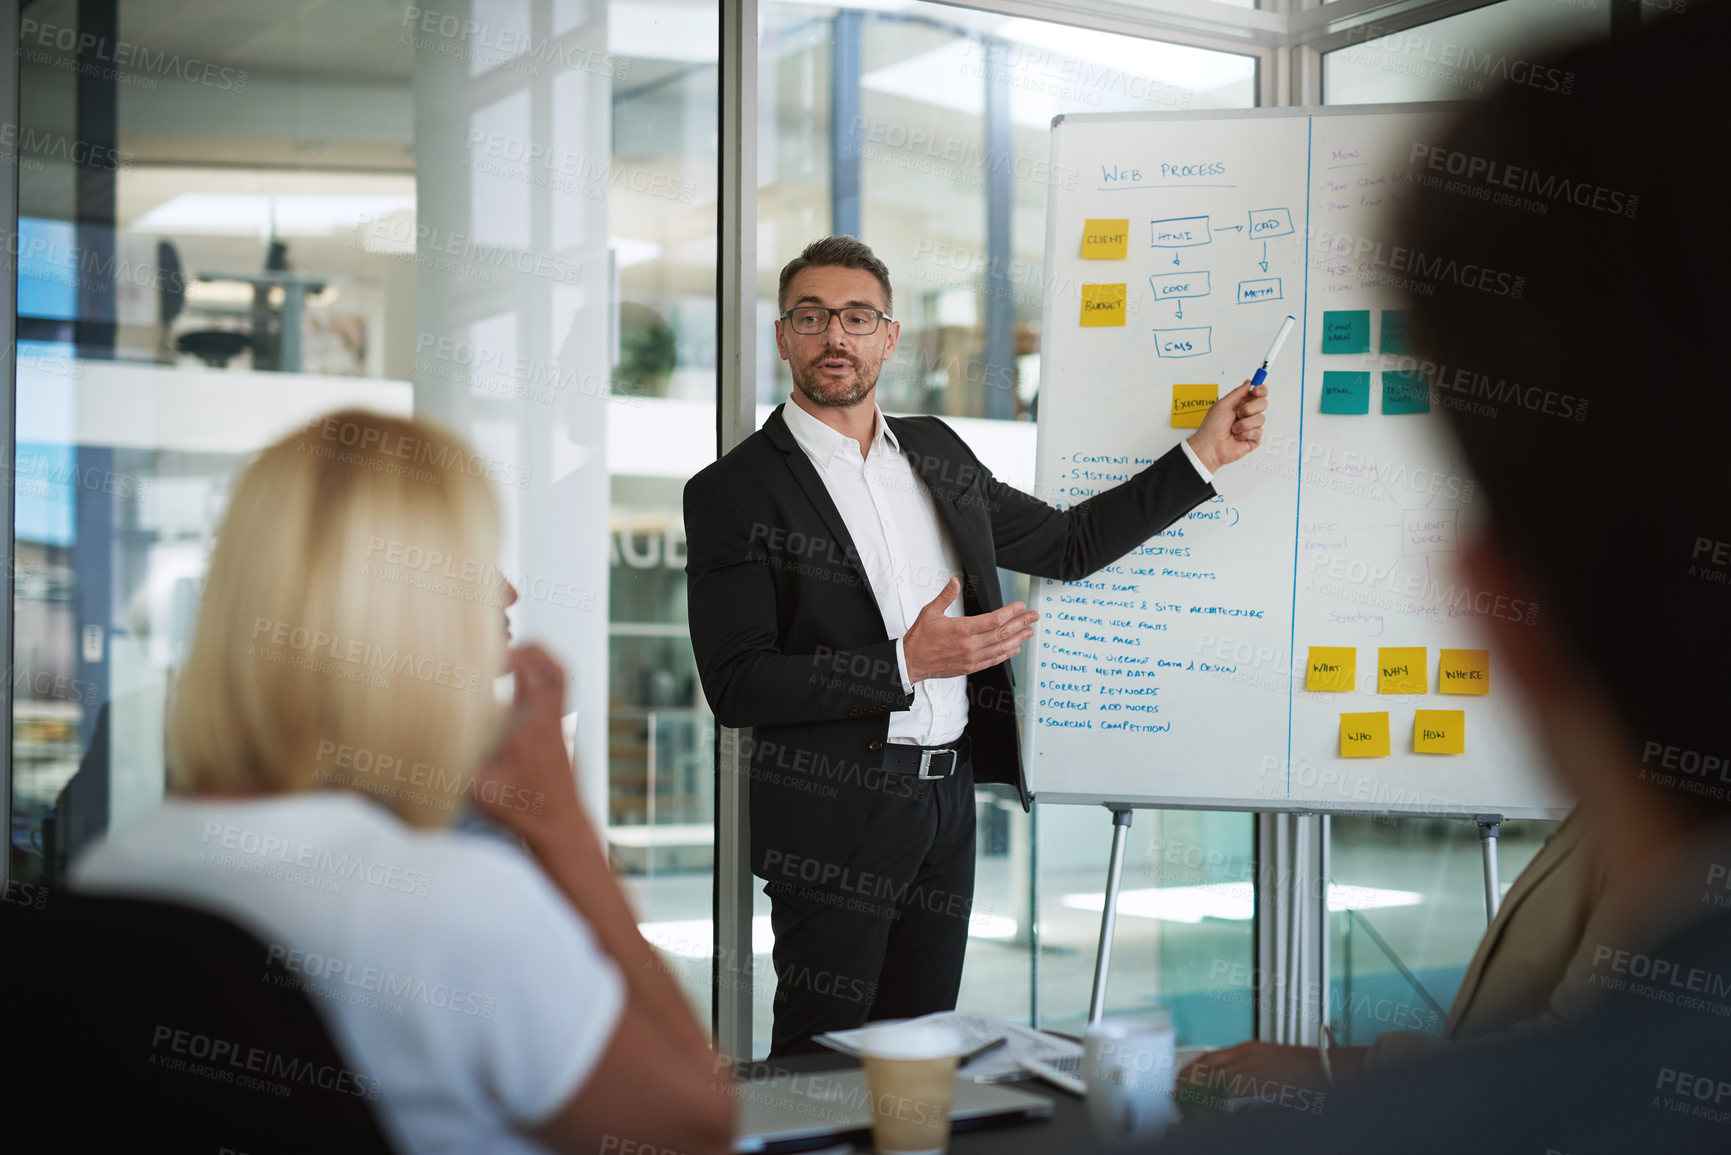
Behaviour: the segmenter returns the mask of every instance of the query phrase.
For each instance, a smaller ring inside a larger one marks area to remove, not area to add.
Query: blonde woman
[[[354,1070],[343,1075],[352,1087],[374,1088],[386,1130],[404,1151],[671,1149],[686,1153],[725,1151],[732,1141],[730,1082],[677,988],[640,934],[579,799],[561,730],[565,674],[544,651],[529,645],[507,655],[503,611],[516,594],[497,572],[497,516],[481,462],[461,440],[433,425],[350,409],[315,421],[265,450],[237,481],[212,559],[195,636],[169,710],[170,796],[159,808],[116,831],[75,866],[72,884],[84,892],[166,899],[217,912],[251,930],[314,1000]],[[446,829],[465,804],[519,837],[527,850]],[[240,1039],[240,1076],[293,1084],[294,1071],[271,1056],[246,1056]],[[494,675],[508,665],[515,681],[515,705],[503,714],[494,703]]]

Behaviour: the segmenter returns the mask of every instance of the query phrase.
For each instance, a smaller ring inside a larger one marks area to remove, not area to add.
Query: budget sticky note
[[[1370,372],[1324,371],[1320,412],[1330,414],[1368,414],[1370,409]]]
[[[1413,351],[1408,326],[1409,313],[1404,310],[1385,310],[1381,311],[1381,328],[1379,346],[1379,352],[1386,354],[1408,354]]]
[[[1378,649],[1378,694],[1424,694],[1427,690],[1427,652],[1425,647],[1386,647]]]
[[[1356,650],[1352,647],[1335,647],[1313,646],[1309,649],[1306,685],[1306,690],[1326,692],[1347,691],[1354,689],[1356,678]]]
[[[1219,384],[1174,384],[1171,417],[1171,428],[1194,428],[1199,427],[1206,412],[1218,398]]]
[[[1084,327],[1123,326],[1126,322],[1126,284],[1083,284],[1080,324]]]
[[[1127,256],[1129,219],[1085,219],[1081,257],[1088,259],[1121,259]]]
[[[1409,414],[1428,413],[1431,407],[1427,381],[1415,371],[1383,371],[1382,376],[1382,413],[1387,414]]]
[[[1368,352],[1370,348],[1370,315],[1368,310],[1352,311],[1326,311],[1323,316],[1322,354],[1347,354]]]
[[[1340,714],[1340,753],[1342,757],[1371,757],[1388,756],[1390,752],[1390,728],[1388,711],[1377,712],[1345,713]]]
[[[1413,746],[1415,753],[1442,754],[1464,754],[1465,710],[1434,710],[1422,709],[1415,712]]]
[[[1443,693],[1484,695],[1489,693],[1489,654],[1487,650],[1443,649],[1440,653],[1438,691]]]

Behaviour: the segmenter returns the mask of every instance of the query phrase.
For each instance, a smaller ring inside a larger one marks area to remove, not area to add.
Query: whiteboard
[[[1092,114],[1054,120],[1049,202],[1036,490],[1062,508],[1124,481],[1191,433],[1173,426],[1174,386],[1214,384],[1224,394],[1254,372],[1286,314],[1299,321],[1272,372],[1264,444],[1215,476],[1216,496],[1126,557],[1081,582],[1034,581],[1031,606],[1041,614],[1029,661],[1024,733],[1030,786],[1038,801],[1259,810],[1555,817],[1570,803],[1548,774],[1522,698],[1484,632],[1483,613],[1529,618],[1536,608],[1467,586],[1451,566],[1460,546],[1488,523],[1484,500],[1440,429],[1441,418],[1401,410],[1457,401],[1442,390],[1409,386],[1419,363],[1400,334],[1406,281],[1490,274],[1446,267],[1396,246],[1397,212],[1419,180],[1448,179],[1411,160],[1419,145],[1444,141],[1449,104],[1177,114]],[[1442,650],[1487,651],[1488,694],[1441,693]],[[1424,648],[1425,692],[1379,693],[1382,648]],[[1356,675],[1338,691],[1306,689],[1312,646],[1350,648]],[[1419,711],[1461,711],[1438,728],[1465,734],[1462,753],[1418,753]],[[1359,739],[1376,730],[1341,715],[1387,715],[1387,755],[1344,757],[1343,730]],[[1083,257],[1083,238],[1115,236],[1126,221],[1124,255]],[[1101,286],[1124,285],[1121,314],[1100,305]]]

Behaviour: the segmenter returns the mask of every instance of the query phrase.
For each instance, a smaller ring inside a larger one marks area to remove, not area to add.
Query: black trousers
[[[972,764],[964,758],[952,776],[925,782],[912,775],[874,793],[863,837],[843,861],[782,863],[764,887],[772,902],[773,962],[777,977],[771,1057],[825,1049],[811,1040],[814,1034],[857,1027],[871,1020],[908,1018],[956,1008],[973,899],[975,814]]]

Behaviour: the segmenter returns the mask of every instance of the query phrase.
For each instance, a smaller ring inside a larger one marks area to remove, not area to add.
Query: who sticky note
[[[1413,352],[1409,328],[1409,313],[1404,310],[1385,310],[1380,313],[1381,327],[1379,345],[1379,352],[1386,354],[1409,354]]]
[[[1320,412],[1327,414],[1368,414],[1370,410],[1370,372],[1324,371]]]
[[[1413,736],[1413,748],[1416,753],[1431,754],[1464,754],[1465,710],[1438,710],[1422,709],[1415,712]]]
[[[1378,694],[1422,694],[1427,692],[1427,651],[1425,647],[1383,647],[1378,649]]]
[[[1385,711],[1375,712],[1341,713],[1340,718],[1340,753],[1342,757],[1387,757],[1391,751],[1389,714]]]
[[[1199,427],[1207,411],[1218,398],[1219,384],[1174,384],[1171,417],[1171,428],[1194,428]]]
[[[1414,371],[1383,371],[1382,376],[1382,413],[1387,414],[1420,414],[1430,412],[1430,398],[1428,384],[1424,377]]]
[[[1324,692],[1350,691],[1354,688],[1356,680],[1356,651],[1354,647],[1313,646],[1309,648],[1305,690]]]
[[[1082,327],[1124,326],[1126,322],[1126,284],[1082,284],[1082,290],[1080,323]]]
[[[1085,219],[1081,256],[1085,259],[1122,259],[1127,256],[1129,219],[1091,219]]]
[[[1368,310],[1350,311],[1325,311],[1323,317],[1322,354],[1348,354],[1370,352],[1370,314]]]
[[[1484,695],[1489,694],[1489,651],[1480,649],[1442,649],[1440,655],[1437,691],[1442,693]]]

